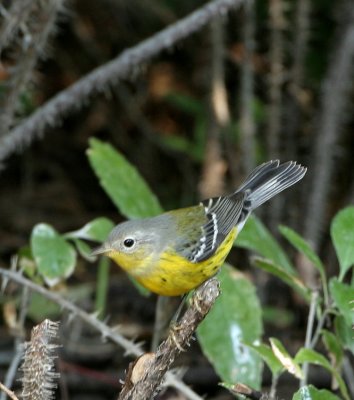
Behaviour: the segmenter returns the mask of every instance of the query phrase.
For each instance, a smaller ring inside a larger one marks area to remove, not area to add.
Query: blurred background
[[[40,137],[33,140],[23,132],[21,140],[14,150],[7,151],[15,129],[57,93],[68,88],[88,73],[204,5],[204,1],[142,0],[73,0],[69,2],[3,0],[0,6],[0,150],[1,160],[0,183],[0,256],[2,264],[9,266],[10,256],[27,244],[34,225],[43,222],[51,224],[60,232],[74,231],[98,216],[106,216],[118,223],[124,219],[101,188],[88,162],[86,154],[89,138],[95,137],[112,144],[139,170],[166,210],[194,204],[203,198],[232,191],[255,166],[270,159],[295,160],[308,167],[308,173],[301,182],[262,208],[257,214],[277,238],[279,224],[288,225],[309,240],[324,260],[330,275],[339,269],[329,239],[329,223],[337,211],[354,201],[353,81],[354,13],[353,2],[348,0],[244,1],[238,9],[220,13],[208,24],[149,59],[135,65],[125,77],[80,101],[80,107],[64,113],[58,108],[59,124],[37,129]],[[248,253],[235,248],[228,259],[246,272],[257,284],[262,302],[268,305],[270,312],[280,306],[282,319],[269,317],[266,327],[267,336],[275,331],[295,348],[303,336],[307,310],[283,285],[267,276],[250,269]],[[62,361],[62,371],[68,371],[68,384],[80,398],[82,382],[91,382],[92,366],[110,366],[103,375],[93,374],[98,379],[91,398],[113,398],[119,387],[116,371],[122,376],[127,361],[107,344],[107,349],[81,351],[68,347],[68,361]],[[149,340],[153,324],[155,297],[141,298],[122,272],[114,268],[108,294],[108,314],[125,327],[128,336]],[[218,378],[196,348],[188,364],[196,364],[187,374],[186,381],[216,396]],[[72,278],[72,285],[94,284],[96,268],[81,259]],[[2,354],[1,371],[6,369],[6,345],[12,341],[3,324],[0,330]],[[315,279],[300,258],[296,262],[304,281],[311,283]],[[90,309],[90,297],[81,296],[82,305]]]

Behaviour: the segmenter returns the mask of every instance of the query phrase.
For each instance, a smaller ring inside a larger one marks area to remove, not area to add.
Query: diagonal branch
[[[68,88],[63,90],[42,106],[22,123],[11,131],[0,142],[0,162],[3,161],[13,153],[22,149],[27,146],[35,139],[43,135],[46,129],[60,124],[64,117],[86,104],[93,95],[107,91],[109,87],[117,84],[120,80],[132,76],[132,71],[165,49],[169,48],[179,41],[187,37],[200,29],[210,21],[214,16],[226,13],[230,9],[240,6],[243,0],[216,0],[211,2],[174,24],[170,26],[130,49],[126,50],[119,56],[83,77]]]
[[[164,376],[174,361],[176,356],[188,346],[193,334],[199,325],[209,312],[220,292],[219,283],[216,278],[212,278],[204,283],[195,291],[191,301],[191,304],[179,322],[175,326],[170,329],[169,335],[165,341],[159,346],[155,353],[146,353],[133,364],[127,374],[124,386],[119,396],[119,400],[126,400],[153,399]]]
[[[126,353],[137,357],[141,356],[143,352],[140,346],[127,339],[117,332],[117,330],[108,326],[103,322],[99,320],[93,315],[82,310],[71,302],[56,293],[52,292],[22,276],[19,272],[9,270],[0,267],[0,275],[34,291],[41,294],[46,298],[54,302],[84,321],[92,327],[101,333],[102,337],[108,338],[126,350]],[[199,396],[187,386],[184,382],[177,378],[174,374],[167,372],[166,377],[166,385],[173,387],[183,393],[188,400],[200,400]]]

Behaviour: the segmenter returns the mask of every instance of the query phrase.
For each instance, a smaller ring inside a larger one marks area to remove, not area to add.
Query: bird
[[[153,217],[123,222],[114,227],[104,242],[92,252],[92,255],[106,255],[141,284],[152,292],[164,296],[175,296],[184,295],[199,286],[218,272],[230,251],[237,236],[240,232],[252,211],[285,189],[293,185],[304,177],[307,169],[293,160],[282,163],[278,160],[271,160],[256,167],[235,192],[230,194],[207,199],[194,206],[169,211]]]

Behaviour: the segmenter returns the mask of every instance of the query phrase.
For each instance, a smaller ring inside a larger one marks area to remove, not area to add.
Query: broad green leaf
[[[348,350],[354,355],[354,332],[351,324],[347,324],[346,320],[345,319],[342,315],[340,315],[335,318],[335,328],[336,334],[340,340],[344,348]]]
[[[285,270],[271,260],[255,257],[252,259],[256,266],[276,276],[290,286],[300,294],[306,301],[310,301],[310,291],[295,273],[291,273]]]
[[[122,155],[109,144],[100,141],[96,139],[90,139],[90,147],[87,152],[90,163],[96,174],[99,179],[101,185],[113,202],[119,209],[122,214],[129,218],[142,218],[157,215],[163,211],[157,199],[134,166],[127,161]]]
[[[330,291],[333,298],[335,304],[345,319],[348,325],[354,325],[354,302],[353,304],[354,296],[354,288],[346,284],[339,282],[336,278],[332,278],[330,282]]]
[[[258,355],[248,347],[244,345],[243,341],[253,342],[259,341],[262,333],[261,307],[253,284],[240,273],[228,265],[224,265],[218,276],[220,280],[222,294],[217,300],[211,311],[198,329],[198,338],[203,351],[206,355],[223,381],[228,382],[240,382],[256,388],[260,387],[261,381],[262,363]]]
[[[48,285],[53,285],[59,282],[62,278],[66,278],[72,274],[76,263],[76,253],[72,246],[49,225],[45,224],[39,224],[34,227],[31,236],[31,250],[39,272],[44,278]]]
[[[250,347],[256,351],[267,365],[271,371],[273,376],[276,376],[280,374],[284,368],[280,361],[278,359],[274,354],[271,348],[268,346],[262,343],[252,343],[244,342],[246,346]]]
[[[292,358],[283,345],[278,339],[274,338],[270,338],[269,341],[270,341],[272,350],[275,356],[289,373],[295,376],[300,379],[301,379],[302,375],[302,372],[300,367],[296,361]]]
[[[331,226],[331,235],[340,265],[340,269],[339,280],[343,280],[344,276],[349,269],[354,263],[354,245],[353,247],[354,239],[354,206],[346,208],[339,212],[337,214],[332,221]]]
[[[332,362],[337,369],[340,365],[342,361],[343,357],[343,349],[339,338],[331,332],[326,330],[322,330],[321,333],[323,342],[328,352],[331,356]]]
[[[285,271],[293,273],[294,269],[287,256],[277,242],[263,224],[255,216],[251,216],[246,223],[243,229],[240,233],[235,242],[236,246],[248,249],[257,252],[263,257],[271,260]]]
[[[335,395],[327,390],[324,389],[320,390],[311,385],[307,386],[305,386],[300,388],[294,395],[292,399],[293,400],[340,400],[340,398]]]
[[[309,243],[305,241],[302,237],[293,230],[285,226],[280,226],[279,229],[282,235],[300,252],[305,255],[312,264],[316,267],[320,274],[323,281],[326,282],[326,275],[324,265],[320,259],[311,247]]]
[[[96,219],[86,224],[79,230],[67,233],[65,236],[71,238],[77,238],[96,241],[101,242],[105,241],[107,237],[110,232],[114,227],[113,222],[107,218],[101,217]]]
[[[300,349],[295,358],[295,362],[303,364],[304,363],[309,363],[321,366],[329,371],[334,377],[337,380],[341,393],[346,400],[350,400],[350,398],[345,384],[342,378],[338,372],[323,355],[311,349],[303,348]]]

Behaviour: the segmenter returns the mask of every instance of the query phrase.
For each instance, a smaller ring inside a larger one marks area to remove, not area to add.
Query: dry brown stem
[[[217,278],[212,278],[199,287],[195,292],[193,296],[189,307],[179,322],[170,329],[169,337],[160,345],[155,353],[148,353],[139,358],[129,370],[122,390],[118,400],[133,400],[152,399],[158,388],[161,384],[163,377],[174,361],[177,355],[187,347],[199,323],[203,320],[210,310],[220,293],[219,284]]]

